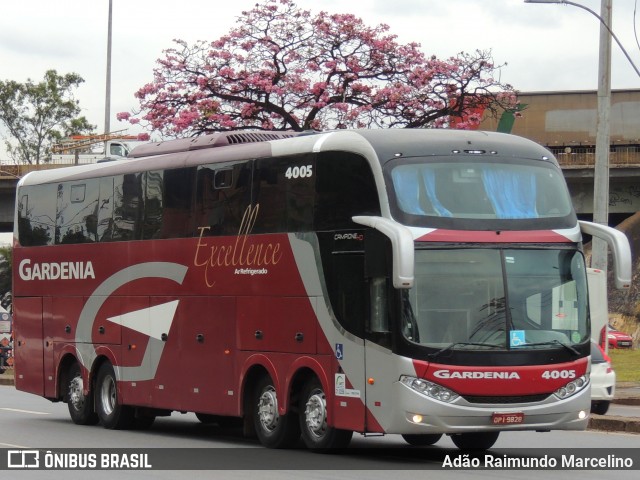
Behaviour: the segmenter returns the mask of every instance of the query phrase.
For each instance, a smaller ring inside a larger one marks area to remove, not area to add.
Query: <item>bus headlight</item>
[[[402,375],[400,378],[400,382],[404,384],[413,390],[423,395],[446,403],[450,403],[459,397],[459,395],[453,391],[442,386],[426,380],[406,375]]]
[[[590,375],[586,374],[568,383],[564,386],[555,391],[554,393],[558,398],[563,399],[567,398],[581,391],[588,385],[589,381],[589,376]]]

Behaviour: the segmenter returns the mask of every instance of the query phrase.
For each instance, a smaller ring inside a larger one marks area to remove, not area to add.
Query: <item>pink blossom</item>
[[[388,126],[403,127],[446,126],[452,107],[459,116],[462,111],[472,111],[486,99],[503,109],[513,109],[517,100],[513,87],[500,82],[490,52],[459,53],[447,59],[427,56],[416,42],[401,44],[386,24],[370,26],[353,14],[314,13],[298,8],[293,0],[263,0],[239,16],[234,28],[215,41],[190,43],[177,39],[172,48],[166,50],[153,71],[153,80],[134,93],[139,102],[139,111],[119,114],[117,119],[158,131],[164,135],[192,135],[206,131],[243,127],[278,129],[383,127]],[[480,121],[478,116],[468,115],[458,125],[466,128]],[[466,98],[463,105],[455,105],[456,98]]]

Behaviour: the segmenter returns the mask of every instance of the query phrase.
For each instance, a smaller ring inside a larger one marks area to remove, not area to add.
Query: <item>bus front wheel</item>
[[[470,432],[472,433],[452,434],[451,438],[454,444],[459,448],[465,450],[486,450],[492,447],[498,439],[499,432]]]
[[[269,448],[288,448],[293,446],[298,440],[300,436],[300,432],[296,416],[293,412],[289,411],[284,415],[280,415],[278,411],[278,401],[276,390],[270,377],[265,375],[259,380],[254,391],[254,398],[253,403],[254,407],[253,416],[255,430],[261,444]]]
[[[326,397],[325,393],[319,381],[314,378],[305,385],[302,392],[300,408],[300,425],[302,437],[304,442],[309,449],[324,449],[343,448],[349,445],[353,432],[351,431],[338,429],[328,426],[327,420],[328,416]]]
[[[131,428],[134,423],[134,411],[132,407],[120,404],[117,388],[116,379],[113,367],[109,363],[105,363],[99,367],[96,383],[96,408],[99,419],[103,426],[108,429],[124,429]]]
[[[84,384],[79,363],[74,363],[69,369],[67,378],[68,380],[66,396],[66,400],[70,416],[73,422],[78,425],[94,425],[98,423],[99,419],[94,409],[93,400],[93,392],[89,389],[89,393],[85,395],[84,390]]]

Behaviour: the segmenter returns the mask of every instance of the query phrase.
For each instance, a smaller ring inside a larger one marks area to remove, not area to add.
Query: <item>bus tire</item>
[[[84,383],[82,378],[80,365],[76,362],[68,369],[67,380],[66,401],[71,419],[76,425],[94,425],[98,423],[99,419],[94,409],[93,395],[93,391],[90,389],[88,394],[84,395]]]
[[[316,377],[305,384],[302,393],[300,407],[300,427],[302,438],[307,448],[314,450],[343,448],[347,447],[350,442],[353,432],[348,430],[343,430],[328,426],[327,421],[328,415],[326,397],[325,393],[320,383]]]
[[[295,414],[291,410],[284,415],[279,415],[278,410],[278,400],[273,382],[270,377],[265,375],[258,382],[254,390],[253,401],[253,416],[255,432],[262,445],[269,448],[288,448],[294,446],[299,439],[300,435],[299,425]]]
[[[610,403],[609,401],[592,401],[591,404],[590,412],[594,414],[601,415],[605,415],[609,409]]]
[[[134,424],[134,410],[132,407],[120,404],[118,396],[116,379],[113,367],[110,363],[104,363],[99,367],[96,383],[96,410],[101,423],[106,429],[124,429],[131,428]]]
[[[403,434],[402,437],[407,443],[413,446],[428,446],[433,445],[439,441],[443,434]]]
[[[471,433],[452,434],[451,438],[453,442],[459,449],[466,450],[486,450],[492,447],[498,439],[499,432],[469,432]]]

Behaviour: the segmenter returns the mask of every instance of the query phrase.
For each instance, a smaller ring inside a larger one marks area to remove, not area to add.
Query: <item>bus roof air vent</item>
[[[295,137],[300,134],[298,132],[286,131],[229,131],[227,132],[218,132],[211,134],[190,138],[179,139],[160,142],[152,142],[140,146],[134,149],[128,156],[130,158],[136,158],[211,148],[218,147],[276,140]]]
[[[259,142],[282,139],[285,138],[291,138],[298,135],[296,132],[273,132],[257,131],[255,132],[230,132],[228,136],[226,137],[228,144],[237,144]]]

